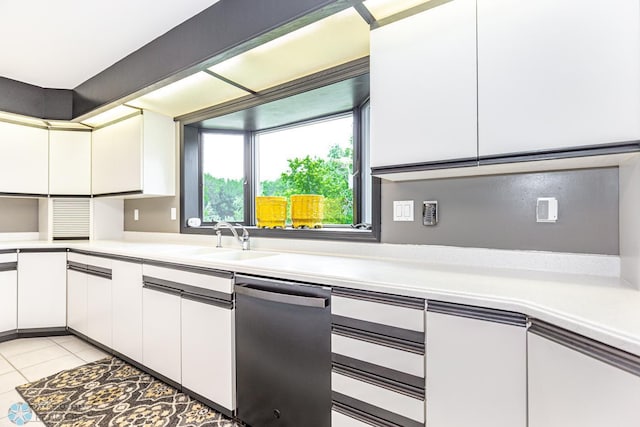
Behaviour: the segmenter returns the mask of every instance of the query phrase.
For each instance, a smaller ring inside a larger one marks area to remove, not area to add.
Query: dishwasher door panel
[[[244,293],[236,286],[236,341],[238,418],[253,427],[329,427],[331,423],[331,363],[330,310],[329,306],[313,306],[313,301],[328,301],[330,295],[327,289],[294,284],[290,289],[280,283],[276,292],[272,292],[260,285],[258,292],[250,295],[251,289]],[[294,295],[285,293],[290,290]]]

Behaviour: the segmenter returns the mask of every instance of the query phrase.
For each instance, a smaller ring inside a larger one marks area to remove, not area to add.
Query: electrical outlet
[[[556,198],[552,197],[543,197],[537,198],[536,209],[536,221],[539,223],[555,223],[558,218],[558,202]]]
[[[139,211],[138,209],[134,209],[134,221],[138,221],[139,219]]]
[[[404,221],[409,222],[414,221],[414,204],[413,199],[409,201],[393,201],[393,221]]]

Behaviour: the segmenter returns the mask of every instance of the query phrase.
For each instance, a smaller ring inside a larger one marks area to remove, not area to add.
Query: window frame
[[[198,162],[198,176],[199,180],[198,185],[199,192],[198,203],[198,207],[199,217],[202,221],[202,225],[212,227],[217,223],[215,222],[205,222],[203,208],[204,208],[203,199],[204,196],[203,191],[204,187],[203,178],[203,135],[208,134],[239,135],[243,135],[243,195],[244,199],[243,208],[243,221],[234,223],[239,223],[246,226],[252,224],[252,212],[248,210],[247,201],[252,199],[249,182],[253,171],[252,166],[247,164],[247,156],[248,150],[252,150],[252,144],[246,131],[203,129],[199,129],[198,148],[199,153]]]
[[[191,217],[202,217],[201,157],[199,153],[200,148],[201,130],[196,125],[200,121],[281,99],[361,75],[369,72],[369,58],[366,57],[266,90],[257,94],[248,95],[238,101],[231,101],[176,118],[179,125],[180,155],[180,232],[186,234],[213,235],[212,223],[199,227],[187,227],[187,219]],[[334,240],[360,242],[380,242],[381,209],[381,179],[371,175],[370,185],[371,217],[371,228],[366,230],[352,228],[347,225],[317,229],[262,229],[255,227],[248,227],[252,237],[286,238],[318,240]],[[342,113],[353,111],[354,115],[354,158],[362,163],[363,153],[359,142],[362,137],[361,109],[369,102],[368,98],[359,105]],[[255,185],[245,185],[245,224],[254,222]],[[254,143],[251,138],[245,138],[245,144],[250,144],[251,156],[245,156],[245,175],[247,182],[254,182],[255,151],[252,146]],[[355,225],[362,221],[362,203],[366,199],[362,193],[362,188],[356,191],[354,182],[354,217]],[[356,171],[354,162],[354,173],[358,173],[357,183],[361,186],[362,166]],[[341,114],[334,112],[323,117],[335,116]],[[222,234],[230,235],[229,231],[225,229]],[[295,125],[291,123],[281,127]],[[304,120],[297,123],[309,122]]]

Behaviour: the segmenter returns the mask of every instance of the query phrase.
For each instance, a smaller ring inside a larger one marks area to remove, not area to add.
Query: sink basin
[[[216,252],[199,255],[198,258],[205,259],[215,260],[234,261],[241,261],[252,260],[261,258],[274,256],[278,254],[274,253],[251,251],[244,251],[230,250],[232,251]]]
[[[191,248],[187,248],[179,249],[175,251],[176,254],[185,255],[195,255],[193,256],[207,255],[218,256],[216,255],[232,252],[236,252],[229,248],[200,247],[193,247]]]

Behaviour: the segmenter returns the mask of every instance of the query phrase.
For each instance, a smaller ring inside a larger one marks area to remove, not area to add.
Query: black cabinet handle
[[[268,291],[252,288],[245,285],[236,285],[235,292],[239,294],[264,300],[281,303],[295,305],[320,308],[324,308],[328,306],[329,302],[329,298],[297,295],[272,291]]]

